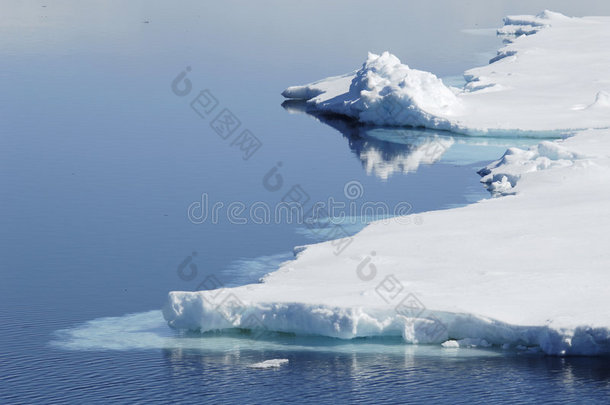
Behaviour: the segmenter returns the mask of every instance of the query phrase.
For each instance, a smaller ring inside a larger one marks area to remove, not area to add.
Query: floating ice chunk
[[[278,368],[285,364],[286,364],[290,363],[288,359],[269,359],[271,360],[266,360],[262,362],[252,364],[247,367],[259,369]]]
[[[444,342],[440,345],[444,348],[459,348],[460,346],[459,342],[455,340],[449,340]]]

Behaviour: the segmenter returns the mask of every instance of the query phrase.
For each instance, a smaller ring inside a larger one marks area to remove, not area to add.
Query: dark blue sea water
[[[492,31],[507,13],[535,13],[547,7],[573,15],[610,14],[610,6],[596,2],[541,1],[455,2],[195,2],[2,2],[0,20],[0,403],[214,402],[221,403],[306,402],[450,403],[609,402],[610,372],[607,359],[558,358],[476,349],[443,350],[437,347],[413,347],[394,340],[340,341],[322,338],[275,335],[256,342],[241,334],[188,335],[168,329],[159,313],[169,290],[195,290],[206,275],[214,274],[227,286],[254,282],[292,255],[292,247],[318,241],[300,223],[238,224],[223,211],[218,220],[193,221],[186,212],[205,195],[210,203],[277,204],[295,185],[313,201],[353,201],[343,190],[348,183],[360,185],[357,201],[381,201],[391,207],[405,201],[414,213],[462,205],[490,196],[480,184],[476,170],[500,156],[507,146],[526,146],[536,141],[525,139],[489,139],[484,142],[446,133],[355,128],[345,122],[325,121],[283,107],[280,93],[285,87],[351,71],[364,61],[367,51],[391,51],[412,67],[429,70],[457,85],[462,70],[485,63],[501,44]],[[413,161],[413,151],[430,137],[449,145],[436,163]],[[235,134],[217,133],[212,126],[215,115],[226,108],[240,124]],[[246,129],[263,145],[250,156],[234,139]],[[190,93],[182,97],[172,92],[172,81],[189,67]],[[194,110],[189,103],[204,90],[206,99],[219,102],[213,114]],[[284,183],[275,191],[264,185],[265,175],[276,166]],[[290,362],[276,369],[252,369],[251,364],[280,357]],[[369,218],[358,217],[347,230],[355,233]]]

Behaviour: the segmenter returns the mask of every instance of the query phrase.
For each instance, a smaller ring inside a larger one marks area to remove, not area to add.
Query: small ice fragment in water
[[[269,359],[271,360],[266,360],[262,362],[252,364],[247,367],[261,369],[274,368],[278,368],[282,366],[280,365],[286,364],[290,361],[287,359]]]
[[[440,345],[444,348],[459,348],[459,344],[458,341],[454,340],[448,340],[444,342]]]

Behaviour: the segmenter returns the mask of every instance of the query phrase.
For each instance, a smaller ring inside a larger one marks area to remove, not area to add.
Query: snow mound
[[[310,100],[318,109],[355,118],[361,122],[381,125],[398,126],[402,125],[431,127],[449,129],[449,122],[443,116],[451,116],[461,110],[460,102],[454,93],[437,77],[431,73],[410,68],[389,52],[385,52],[379,55],[370,52],[361,69],[353,74],[331,78],[309,85],[289,87],[282,93],[285,98]],[[349,87],[345,93],[345,84],[350,79]]]

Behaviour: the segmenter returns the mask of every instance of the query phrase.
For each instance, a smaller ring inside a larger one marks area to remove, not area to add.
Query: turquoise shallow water
[[[354,201],[382,201],[391,206],[407,201],[413,213],[457,206],[488,197],[475,171],[513,145],[525,147],[534,141],[508,138],[479,141],[445,133],[354,128],[345,123],[319,122],[306,114],[289,114],[281,105],[283,88],[351,70],[363,62],[367,51],[390,50],[414,67],[451,77],[490,58],[500,43],[487,28],[498,26],[505,13],[532,13],[546,7],[545,2],[498,2],[487,8],[479,1],[470,10],[452,1],[433,6],[422,2],[348,5],[310,2],[298,5],[185,2],[179,6],[158,2],[102,3],[23,4],[8,1],[0,19],[0,82],[4,93],[0,97],[0,305],[0,403],[210,402],[424,402],[525,402],[606,401],[610,393],[608,359],[561,359],[492,350],[406,346],[398,339],[346,341],[275,334],[253,342],[247,334],[186,334],[166,328],[159,311],[169,290],[195,290],[207,275],[214,274],[226,287],[253,282],[291,256],[293,247],[322,240],[299,224],[282,221],[275,224],[235,224],[222,216],[218,222],[192,223],[187,215],[188,207],[205,193],[211,201],[276,204],[294,184],[302,187],[312,201],[350,201],[343,188],[355,180],[363,193]],[[213,117],[201,117],[189,106],[193,97],[179,97],[171,91],[171,81],[188,66],[194,93],[207,88],[223,108],[228,108],[264,144],[249,160],[210,126]],[[412,165],[410,152],[431,136],[450,143],[439,162]],[[603,13],[603,4],[554,2],[576,14]],[[264,176],[281,161],[282,189],[271,191],[263,185]],[[252,363],[281,358],[290,362],[277,369],[251,369]],[[356,216],[346,231],[355,232],[371,219]],[[179,270],[183,263],[191,272],[187,278]]]

